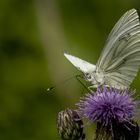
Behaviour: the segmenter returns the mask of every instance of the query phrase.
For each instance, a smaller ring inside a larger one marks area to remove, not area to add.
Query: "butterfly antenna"
[[[48,92],[54,89],[56,87],[54,86],[47,88],[47,90]]]
[[[57,86],[67,82],[72,79],[76,77],[74,76],[72,76],[62,81],[55,85],[51,87],[47,88],[47,92],[49,92],[53,90],[57,87],[59,87]]]
[[[49,92],[55,89],[57,86],[67,82],[72,79],[75,78],[76,78],[76,79],[88,92],[92,92],[93,91],[89,89],[87,85],[83,82],[82,83],[83,75],[83,74],[79,75],[76,75],[64,80],[65,81],[63,81],[59,83],[54,86],[47,88],[47,92]]]

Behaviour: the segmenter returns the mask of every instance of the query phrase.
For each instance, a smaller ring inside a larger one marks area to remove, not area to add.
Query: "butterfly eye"
[[[85,75],[87,79],[91,79],[91,75],[89,73],[85,73]]]

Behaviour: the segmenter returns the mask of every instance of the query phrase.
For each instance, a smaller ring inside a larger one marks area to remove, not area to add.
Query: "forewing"
[[[89,73],[93,71],[95,71],[96,66],[86,61],[79,58],[66,53],[64,53],[64,55],[77,69],[84,73]]]
[[[129,86],[136,75],[138,70],[140,66],[140,27],[139,18],[137,13],[135,9],[132,9],[125,13],[116,24],[112,30],[108,38],[104,48],[97,63],[96,67],[96,71],[98,72],[102,71],[104,73],[105,77],[105,83],[110,85],[113,86],[120,87],[118,86],[127,87]]]

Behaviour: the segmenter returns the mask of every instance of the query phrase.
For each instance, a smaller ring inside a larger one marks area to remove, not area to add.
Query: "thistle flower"
[[[83,129],[82,124],[83,126],[83,123],[81,119],[76,111],[69,109],[67,109],[58,113],[57,125],[58,131],[60,135],[63,140],[83,140],[84,138]]]
[[[138,104],[138,102],[132,98],[132,96],[135,92],[134,91],[128,92],[128,90],[120,90],[112,88],[108,88],[104,86],[103,88],[99,87],[95,93],[89,93],[84,96],[86,97],[81,98],[80,102],[77,104],[79,108],[78,111],[83,117],[88,118],[90,123],[95,122],[97,122],[97,131],[96,131],[99,136],[99,131],[101,134],[105,133],[106,137],[109,133],[108,140],[111,134],[111,139],[114,138],[114,134],[116,133],[120,135],[121,136],[126,134],[121,134],[120,130],[122,130],[126,129],[130,131],[131,129],[135,129],[131,127],[134,126],[139,132],[138,127],[135,122],[132,121],[133,118],[136,112],[136,108]],[[117,131],[116,128],[120,128],[121,129]]]

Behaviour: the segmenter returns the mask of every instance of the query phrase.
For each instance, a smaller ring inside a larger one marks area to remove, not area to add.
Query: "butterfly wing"
[[[64,53],[64,55],[77,69],[84,73],[89,73],[93,71],[95,71],[96,66],[86,61],[79,58],[66,53]]]
[[[140,65],[140,27],[139,18],[137,13],[135,9],[132,9],[127,12],[121,17],[112,30],[107,40],[104,48],[97,62],[96,66],[96,70],[97,72],[101,72],[101,70],[104,74],[104,79],[106,84],[117,88],[125,88],[129,87],[129,86],[136,75],[139,69]]]

